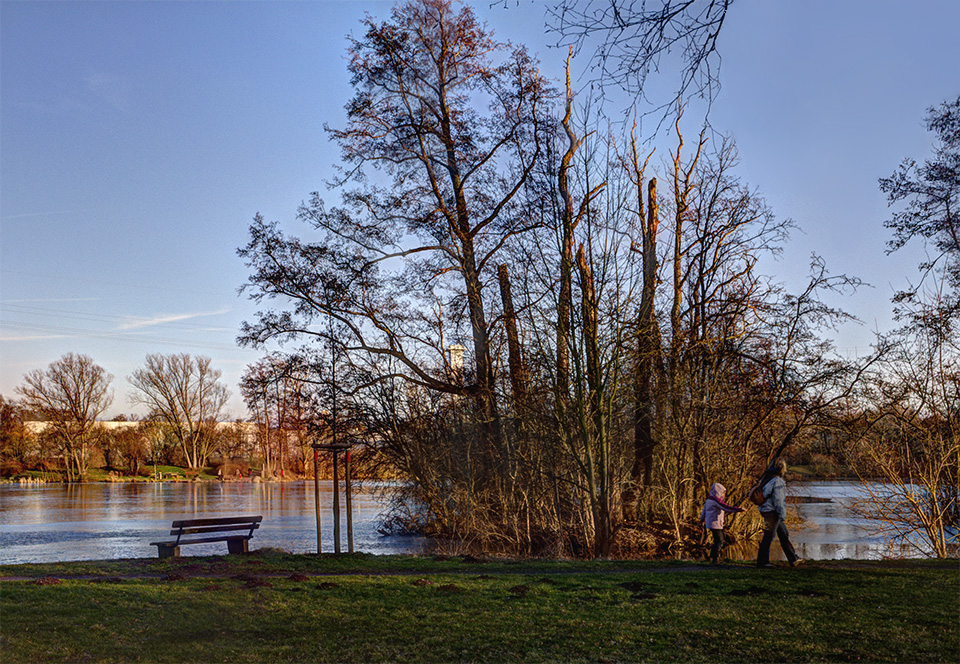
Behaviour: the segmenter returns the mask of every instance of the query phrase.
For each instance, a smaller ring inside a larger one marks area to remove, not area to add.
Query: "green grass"
[[[87,661],[418,662],[811,661],[956,662],[960,646],[960,569],[956,563],[824,563],[797,569],[756,570],[743,564],[713,568],[699,563],[619,561],[597,562],[436,560],[416,557],[332,556],[267,554],[238,557],[185,558],[173,561],[123,561],[1,567],[0,592],[0,660],[4,662]]]
[[[149,472],[149,476],[129,475],[123,470],[112,470],[102,467],[89,467],[83,477],[83,482],[105,482],[112,481],[135,482],[148,482],[155,481],[154,468],[152,464],[141,466]],[[156,472],[161,473],[165,480],[173,480],[178,481],[196,478],[203,481],[214,481],[219,479],[216,475],[201,471],[195,472],[185,468],[174,466],[160,465],[156,467]],[[43,471],[26,469],[21,474],[11,477],[7,481],[15,482],[21,478],[34,479],[42,479],[48,482],[66,482],[66,474],[62,471]]]

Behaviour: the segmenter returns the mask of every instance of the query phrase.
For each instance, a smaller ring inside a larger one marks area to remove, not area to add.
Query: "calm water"
[[[166,537],[172,520],[229,515],[263,514],[264,521],[251,543],[251,549],[274,547],[297,553],[316,552],[316,528],[312,482],[281,483],[133,483],[65,485],[0,485],[0,564],[121,558],[156,557],[158,551],[149,543]],[[860,559],[918,555],[914,549],[894,546],[875,533],[875,522],[858,517],[851,509],[852,502],[864,494],[859,484],[849,482],[791,483],[792,506],[804,520],[803,527],[791,527],[791,539],[801,556],[810,560],[853,558]],[[354,550],[378,554],[423,552],[428,543],[420,538],[380,535],[377,529],[385,509],[370,485],[354,493]],[[328,482],[321,485],[321,524],[323,552],[333,552],[332,492]],[[225,554],[226,543],[184,546],[183,555]],[[730,546],[726,557],[750,559],[756,556],[756,545]],[[347,551],[345,517],[341,519],[343,551]],[[782,552],[775,541],[770,557],[782,560]]]
[[[921,556],[916,547],[904,543],[896,544],[878,533],[878,521],[858,516],[851,507],[855,502],[864,500],[867,494],[859,482],[826,481],[822,482],[794,482],[788,484],[789,506],[804,521],[800,527],[789,524],[790,538],[798,554],[807,560],[904,558]],[[730,557],[755,559],[757,542],[731,548]],[[785,560],[776,538],[771,549],[771,560]]]
[[[167,538],[172,520],[235,515],[263,515],[263,522],[251,542],[251,549],[274,547],[297,553],[316,552],[316,521],[313,482],[259,483],[100,483],[73,485],[0,485],[0,564],[129,558],[157,557],[157,548],[149,543]],[[381,535],[377,530],[385,507],[369,484],[353,493],[355,551],[379,554],[419,552],[427,543],[421,538]],[[329,482],[321,484],[321,527],[323,552],[333,552],[332,490]],[[226,554],[225,542],[184,546],[182,555]],[[341,492],[341,550],[347,551],[345,501]]]

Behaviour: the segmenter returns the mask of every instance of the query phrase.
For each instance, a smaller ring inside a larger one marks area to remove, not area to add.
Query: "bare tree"
[[[889,250],[896,250],[915,238],[921,240],[936,253],[920,267],[924,275],[919,286],[896,295],[897,316],[906,324],[878,340],[889,349],[874,380],[874,410],[863,418],[876,420],[861,434],[856,457],[869,459],[871,469],[887,482],[884,488],[871,491],[871,501],[884,517],[885,530],[928,554],[944,557],[955,555],[960,519],[960,338],[956,319],[960,310],[960,226],[957,215],[960,193],[960,97],[928,110],[927,125],[939,138],[933,158],[920,165],[908,158],[894,175],[880,180],[880,189],[888,194],[890,205],[907,202],[885,225],[894,231]]]
[[[947,277],[946,282],[954,294],[941,301],[946,311],[955,314],[960,307],[956,293],[960,291],[960,195],[960,96],[928,110],[927,128],[938,137],[933,157],[918,165],[914,159],[905,159],[892,177],[880,179],[880,190],[887,194],[890,205],[905,203],[884,226],[894,231],[894,237],[889,243],[889,251],[895,251],[915,239],[921,240],[936,253],[919,267],[926,275],[939,270]],[[896,301],[916,299],[916,288],[899,294]]]
[[[667,112],[671,105],[696,97],[712,100],[719,88],[720,55],[717,51],[717,40],[733,0],[563,0],[549,5],[550,28],[557,32],[565,43],[572,42],[578,52],[583,48],[592,48],[592,69],[595,81],[601,86],[612,84],[647,102],[652,112]],[[660,99],[647,99],[647,78],[663,69],[677,73],[678,83],[672,96]],[[680,58],[680,67],[668,66],[666,60],[671,56]]]
[[[331,186],[341,188],[342,205],[328,209],[317,193],[301,210],[301,218],[325,235],[316,245],[283,236],[276,227],[258,218],[251,230],[251,243],[240,252],[254,272],[249,283],[254,299],[279,298],[294,306],[284,314],[262,313],[258,322],[244,326],[241,340],[256,345],[275,338],[318,335],[316,317],[334,316],[349,332],[339,340],[354,360],[362,355],[393,357],[404,378],[438,391],[471,396],[480,422],[494,440],[500,435],[494,389],[494,360],[490,344],[491,323],[484,293],[485,279],[495,276],[497,254],[506,242],[529,227],[517,211],[517,197],[541,155],[540,140],[548,125],[545,106],[552,93],[525,49],[495,42],[469,9],[444,0],[414,0],[395,7],[390,21],[379,24],[368,17],[364,36],[352,40],[348,55],[356,93],[347,106],[349,126],[330,132],[341,148],[345,171]],[[433,370],[445,362],[445,346],[462,338],[473,339],[473,380],[463,383],[447,380],[450,373]]]
[[[16,400],[6,398],[0,395],[0,456],[4,460],[10,460],[22,464],[26,463],[31,446],[24,422],[24,410]]]
[[[151,417],[162,421],[169,426],[190,468],[198,469],[204,466],[214,447],[216,439],[213,430],[229,397],[229,390],[219,382],[222,372],[212,368],[210,358],[185,354],[151,354],[146,357],[144,367],[135,370],[128,380],[134,390],[130,401],[142,404],[149,408]]]
[[[278,471],[283,472],[292,459],[297,463],[297,472],[302,472],[307,458],[308,435],[306,430],[314,423],[313,395],[309,386],[318,378],[302,363],[302,358],[271,354],[248,366],[241,380],[241,393],[257,424],[257,434],[265,474],[273,474]]]
[[[25,375],[22,384],[16,391],[21,395],[24,407],[38,414],[50,424],[63,454],[70,480],[81,480],[86,473],[91,445],[95,443],[100,433],[97,419],[112,403],[112,394],[109,387],[113,377],[88,356],[69,353],[52,363],[46,370],[37,369]]]
[[[104,455],[107,459],[109,449],[112,456],[124,464],[126,471],[131,475],[137,475],[142,465],[149,456],[150,448],[150,442],[142,427],[142,423],[138,423],[134,426],[121,428],[108,431],[104,437]],[[112,465],[108,461],[108,466]]]
[[[852,449],[856,467],[869,494],[869,514],[880,516],[883,531],[921,553],[942,558],[956,555],[960,530],[960,358],[960,335],[947,314],[947,308],[938,298],[944,297],[941,291],[932,291],[929,286],[921,294],[922,303],[910,305],[923,308],[923,316],[910,312],[911,319],[924,321],[921,326],[914,322],[880,339],[890,347],[873,380],[874,393],[870,408],[856,421],[861,431]],[[869,480],[878,478],[884,481],[879,485]]]
[[[655,409],[654,388],[658,367],[661,363],[661,339],[655,308],[659,275],[659,259],[657,253],[659,226],[659,201],[657,195],[657,181],[655,177],[645,182],[645,174],[652,152],[641,161],[635,129],[631,132],[629,153],[619,157],[624,174],[630,183],[634,201],[633,211],[640,237],[631,244],[631,250],[639,254],[643,263],[641,299],[636,324],[636,364],[634,371],[634,455],[629,484],[623,498],[625,516],[635,519],[637,505],[644,491],[651,486],[654,466],[653,459],[656,443],[653,432]]]

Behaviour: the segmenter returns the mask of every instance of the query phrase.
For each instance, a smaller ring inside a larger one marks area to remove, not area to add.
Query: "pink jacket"
[[[705,504],[702,510],[700,518],[705,524],[707,528],[722,530],[724,526],[725,514],[727,512],[735,513],[745,511],[741,508],[726,504],[723,500],[725,493],[725,487],[718,483],[714,483],[710,489],[710,495]]]

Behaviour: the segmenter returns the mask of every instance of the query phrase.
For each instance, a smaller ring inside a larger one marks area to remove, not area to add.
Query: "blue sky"
[[[322,186],[338,156],[322,125],[343,126],[343,105],[351,94],[344,59],[347,33],[359,31],[363,12],[385,17],[390,2],[4,2],[0,3],[0,393],[10,397],[26,371],[44,367],[67,352],[86,353],[113,374],[117,398],[110,413],[129,412],[127,377],[150,352],[187,352],[211,356],[233,393],[232,415],[245,415],[236,384],[245,366],[261,355],[233,344],[241,321],[254,315],[255,307],[236,293],[247,272],[235,253],[254,214],[290,222],[300,202]],[[920,247],[885,256],[887,208],[876,179],[891,174],[903,157],[925,157],[932,142],[922,123],[926,108],[960,93],[960,4],[951,0],[910,2],[737,0],[720,39],[723,88],[711,115],[713,126],[736,137],[742,159],[740,174],[766,197],[778,216],[793,218],[799,226],[782,260],[766,270],[798,288],[812,251],[823,255],[832,271],[858,275],[874,286],[840,303],[864,321],[863,327],[843,329],[836,341],[845,352],[866,351],[873,330],[891,328],[889,297],[916,275]],[[540,56],[545,72],[559,77],[565,53],[550,47],[557,39],[544,33],[542,5],[532,2],[491,10],[484,1],[476,9],[500,37],[525,43]],[[573,64],[575,74],[588,66],[585,58]]]

